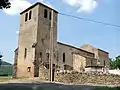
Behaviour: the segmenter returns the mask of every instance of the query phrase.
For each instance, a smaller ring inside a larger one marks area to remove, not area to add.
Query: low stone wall
[[[80,73],[71,73],[67,74],[69,73],[63,73],[65,74],[62,73],[55,76],[55,81],[58,82],[69,83],[80,84],[91,83],[95,84],[93,83],[97,84],[112,85],[120,85],[120,76],[118,75],[114,75],[110,74],[106,75],[108,74],[104,75],[106,74],[97,74],[93,73],[95,74]]]
[[[40,80],[43,80],[48,81],[49,79],[49,72],[48,74],[49,70],[44,68],[44,66],[40,66],[39,69],[39,76]]]
[[[113,70],[109,70],[110,75],[111,74],[120,75],[120,70],[119,69],[115,70],[117,69]]]

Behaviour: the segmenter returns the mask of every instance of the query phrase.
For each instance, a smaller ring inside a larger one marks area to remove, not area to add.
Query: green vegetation
[[[0,76],[7,76],[12,75],[12,73],[13,65],[7,62],[3,61],[2,62],[2,57],[4,56],[0,55]]]
[[[12,70],[13,66],[11,65],[1,65],[0,70],[0,76],[7,76],[12,75]]]
[[[120,90],[120,87],[98,87],[94,89],[92,90]]]
[[[7,76],[12,75],[12,71],[13,65],[9,63],[2,60],[3,55],[0,54],[0,76]]]
[[[0,68],[2,63],[2,57],[4,56],[0,55]]]
[[[118,69],[116,68],[120,69],[120,55],[118,56],[114,59],[110,59],[110,68],[113,69]]]

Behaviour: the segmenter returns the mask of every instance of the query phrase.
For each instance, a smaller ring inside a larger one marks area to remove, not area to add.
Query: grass
[[[120,87],[99,87],[94,89],[92,90],[120,90]]]
[[[0,82],[5,82],[11,80],[12,80],[14,79],[10,76],[0,76]]]

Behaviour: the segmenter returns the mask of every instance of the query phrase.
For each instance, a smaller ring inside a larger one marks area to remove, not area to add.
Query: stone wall
[[[73,70],[80,72],[84,71],[86,66],[86,58],[82,56],[81,56],[78,54],[73,54]]]
[[[99,49],[98,48],[98,53],[100,62],[100,66],[105,66],[103,67],[109,68],[109,62],[110,64],[109,59],[109,54],[108,53],[103,51]]]
[[[37,36],[37,44],[35,48],[35,58],[37,63],[40,64],[38,63],[40,60],[41,57],[41,61],[44,63],[49,64],[50,52],[51,47],[50,44],[50,31],[53,30],[53,40],[52,38],[53,46],[53,55],[54,53],[53,57],[54,55],[53,60],[53,64],[56,63],[57,49],[57,41],[56,43],[57,39],[57,13],[55,12],[53,12],[53,28],[51,28],[51,20],[49,19],[50,15],[50,11],[52,14],[52,10],[50,8],[44,7],[42,6],[44,5],[39,5],[38,17],[39,21],[38,22],[37,33],[36,38]],[[47,18],[44,17],[44,10],[47,10],[48,14],[47,13]],[[36,66],[37,69],[35,69],[35,72],[37,72],[41,70],[36,70],[38,69]],[[41,77],[40,74],[39,76]]]
[[[83,50],[70,45],[58,42],[58,46],[57,44],[58,50],[58,66],[60,66],[59,70],[60,68],[60,70],[64,70],[64,66],[67,65],[71,66],[71,68],[72,66],[74,70],[74,66],[79,67],[80,70],[80,68],[83,64],[83,68],[84,67],[88,65],[91,66],[91,60],[95,61],[94,60],[94,54]],[[79,60],[76,60],[80,63],[75,62],[74,64],[75,57],[73,56],[77,55],[82,58],[79,58]],[[63,53],[65,53],[65,62],[63,62]],[[81,66],[78,64],[82,63]],[[81,62],[84,61],[84,63]]]
[[[13,70],[12,77],[15,78],[16,78],[17,70],[17,66],[18,54],[18,47],[14,52],[14,59]]]
[[[49,54],[50,42],[50,30],[53,29],[53,45],[54,51],[53,49],[54,54],[54,58],[53,62],[56,61],[57,43],[57,13],[56,11],[52,12],[54,13],[53,20],[53,28],[51,28],[50,11],[51,13],[52,9],[42,4],[35,4],[27,9],[22,13],[20,15],[20,30],[18,44],[19,51],[18,52],[17,69],[17,77],[30,77],[39,76],[39,65],[38,67],[39,58],[42,58],[43,61],[48,63],[47,54],[48,52]],[[47,11],[47,18],[44,17],[44,12],[45,8]],[[31,17],[30,21],[29,19],[29,15],[30,11],[32,12]],[[25,21],[25,17],[27,13],[28,14],[27,21]],[[25,54],[25,50],[26,52],[26,57]],[[29,68],[30,70],[27,69]]]
[[[67,74],[69,73],[64,74],[66,73],[62,74],[64,73],[56,75],[55,80],[57,82],[69,83],[80,84],[86,84],[90,83],[95,84],[110,85],[120,85],[120,76],[116,75],[108,74],[109,75],[105,74],[97,74],[93,73],[95,74],[80,73],[71,73]]]
[[[97,65],[103,67],[107,66],[105,67],[108,68],[109,68],[109,53],[100,49],[98,49],[90,45],[86,44],[81,47],[84,51],[85,50],[91,52],[95,54],[95,59],[97,59]]]
[[[85,43],[82,47],[81,45],[81,49],[88,51],[95,54],[95,58],[98,59],[98,52],[97,48],[94,47],[90,45],[86,44]]]
[[[43,66],[40,66],[39,69],[39,76],[40,80],[43,80],[48,81],[49,79],[49,69],[47,69]]]
[[[34,77],[34,67],[33,62],[35,59],[35,50],[36,49],[32,48],[33,43],[35,43],[37,39],[37,38],[36,34],[37,36],[38,19],[38,10],[39,6],[38,5],[34,7],[30,9],[29,9],[20,15],[20,30],[18,44],[19,51],[18,52],[17,70],[17,77]],[[32,11],[31,18],[29,21],[29,12]],[[28,17],[26,22],[25,20],[26,12],[27,14],[28,12]],[[30,72],[27,71],[28,67],[30,68]],[[26,50],[26,58],[25,55],[25,48]]]

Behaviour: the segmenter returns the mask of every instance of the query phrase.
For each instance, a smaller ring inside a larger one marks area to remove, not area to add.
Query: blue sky
[[[120,17],[119,19],[120,13],[120,9],[119,11],[120,5],[120,0],[85,0],[82,2],[80,2],[81,0],[35,0],[28,0],[30,1],[24,0],[11,0],[12,4],[12,8],[7,10],[0,10],[0,28],[1,32],[0,39],[0,51],[4,56],[3,60],[13,63],[14,59],[14,51],[17,46],[18,40],[18,34],[20,21],[18,20],[20,19],[19,12],[34,3],[38,1],[41,1],[48,4],[50,6],[61,12],[73,15],[80,17],[84,17],[89,19],[93,19],[94,20],[108,23],[115,24],[120,26]],[[64,42],[75,46],[79,47],[84,44],[89,44],[101,49],[108,51],[110,53],[110,57],[115,57],[120,54],[120,44],[119,40],[120,36],[120,27],[116,27],[108,26],[91,22],[76,19],[60,15],[58,15],[58,41]]]

